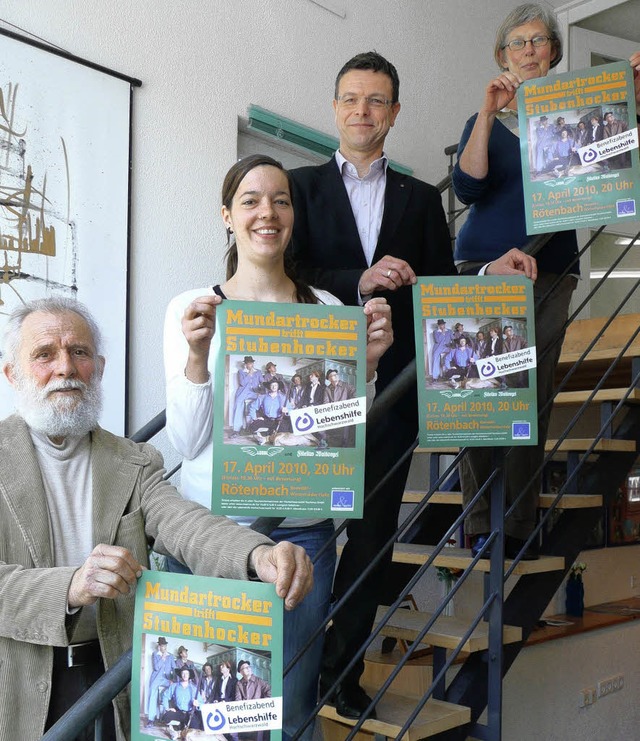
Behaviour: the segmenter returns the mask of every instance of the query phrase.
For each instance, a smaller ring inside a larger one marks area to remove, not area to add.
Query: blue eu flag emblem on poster
[[[530,439],[531,435],[530,430],[530,422],[524,421],[512,422],[512,439]]]
[[[352,511],[354,508],[354,490],[346,489],[332,489],[331,494],[331,511]]]

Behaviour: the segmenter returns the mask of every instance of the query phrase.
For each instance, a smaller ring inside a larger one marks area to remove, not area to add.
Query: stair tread
[[[396,543],[393,552],[393,561],[399,563],[406,563],[416,565],[423,565],[436,547],[432,545],[424,545],[400,543]],[[560,570],[565,568],[565,558],[557,556],[541,556],[538,560],[530,561],[520,561],[514,569],[512,573],[516,575],[521,575]],[[472,559],[470,550],[448,547],[436,557],[433,565],[451,568],[464,569],[471,563]],[[481,558],[475,566],[476,571],[485,572],[490,571],[490,560]],[[514,562],[505,558],[505,567],[509,567]],[[342,553],[343,546],[338,547],[338,554]]]
[[[383,635],[392,636],[399,639],[413,641],[422,629],[427,621],[432,618],[432,613],[406,609],[398,609],[389,619],[381,631]],[[469,623],[455,617],[445,616],[440,616],[422,640],[422,643],[449,649],[455,649],[468,629]],[[469,653],[486,649],[488,645],[488,623],[482,621],[463,645],[462,650]],[[522,628],[515,626],[503,625],[503,643],[513,643],[522,640]],[[376,616],[376,623],[380,623],[389,607],[379,606]]]
[[[603,438],[598,440],[592,452],[596,453],[601,452],[635,452],[637,443],[633,440],[613,439]],[[561,443],[556,452],[583,452],[590,448],[594,442],[594,438],[567,438]],[[425,453],[446,454],[455,455],[462,449],[460,447],[416,447],[415,453]],[[555,446],[558,440],[547,440],[545,444],[545,451],[550,452]]]
[[[635,440],[612,439],[603,438],[597,441],[593,452],[632,452],[636,450],[636,444]],[[561,442],[557,452],[568,451],[574,451],[581,452],[585,451],[592,446],[594,442],[594,438],[567,438]],[[547,440],[545,447],[545,451],[550,452],[555,446],[558,440]]]
[[[564,494],[561,498],[556,506],[560,509],[570,509],[596,507],[602,506],[603,502],[603,496],[596,494]],[[555,500],[557,494],[549,493],[544,493],[539,496],[539,507],[544,508],[549,508]]]
[[[432,504],[462,504],[462,494],[458,491],[451,491],[447,492],[443,491],[435,491],[432,495],[429,501]],[[428,491],[414,490],[405,490],[402,501],[406,504],[415,504],[420,503]]]
[[[403,738],[404,741],[416,741],[465,724],[470,722],[471,716],[470,708],[438,700],[430,699],[420,712]],[[397,737],[404,723],[415,707],[415,699],[387,691],[376,707],[377,719],[364,721],[362,731],[383,735],[389,738]],[[334,707],[325,704],[319,711],[319,716],[350,726],[355,725],[356,721],[339,715]],[[370,696],[376,693],[374,688],[364,687]]]
[[[602,506],[603,502],[603,495],[593,494],[564,494],[558,503],[556,508],[563,509],[571,509],[597,507]],[[435,491],[429,500],[431,504],[451,504],[462,505],[462,493],[454,491],[446,492]],[[412,490],[405,490],[403,497],[403,503],[408,504],[416,504],[422,501],[428,491]],[[539,496],[539,502],[538,506],[541,508],[549,508],[555,499],[557,494],[549,493],[544,493]]]
[[[582,391],[572,391],[559,393],[554,400],[554,405],[568,405],[582,403],[588,400],[593,392],[588,390]],[[620,401],[629,390],[626,388],[613,388],[599,390],[591,401],[595,403],[609,401]],[[640,403],[640,388],[632,388],[627,398],[625,403]]]
[[[397,543],[394,548],[393,560],[397,562],[416,564],[420,565],[426,561],[434,551],[435,546],[429,545],[424,545]],[[530,561],[520,561],[512,573],[520,575],[560,570],[564,569],[565,561],[563,557],[541,556],[538,560]],[[466,568],[472,560],[471,550],[452,547],[446,547],[434,561],[434,566],[443,566],[451,568]],[[487,573],[490,569],[490,560],[481,558],[476,565],[476,570]],[[509,566],[514,562],[505,558],[505,567]]]
[[[607,329],[603,331],[604,326],[609,322],[609,317],[600,317],[573,321],[568,327],[563,343],[559,364],[563,365],[572,364],[578,361],[593,339],[597,337],[597,341],[581,364],[587,368],[595,361],[602,359],[612,361],[616,359],[621,349],[633,335],[638,326],[638,314],[631,313],[617,316],[608,324]],[[625,356],[638,356],[640,352],[640,336],[636,336],[625,352]]]

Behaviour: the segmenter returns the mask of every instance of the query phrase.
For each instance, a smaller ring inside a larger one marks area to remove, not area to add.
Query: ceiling
[[[629,0],[615,7],[592,16],[576,24],[582,28],[637,42],[640,46],[640,0]]]

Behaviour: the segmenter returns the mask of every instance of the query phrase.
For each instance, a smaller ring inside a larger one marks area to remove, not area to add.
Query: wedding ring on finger
[[[386,278],[390,278],[391,273],[391,269],[390,268],[387,272]]]

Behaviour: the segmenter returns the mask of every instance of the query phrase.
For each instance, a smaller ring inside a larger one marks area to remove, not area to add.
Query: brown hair
[[[231,209],[233,199],[244,177],[253,169],[260,166],[272,166],[283,172],[287,180],[290,196],[292,196],[292,187],[290,175],[280,162],[266,155],[254,154],[237,161],[229,170],[224,179],[222,189],[222,203],[227,209]],[[297,277],[287,251],[285,251],[284,260],[284,270],[286,275],[295,285],[297,303],[303,303],[314,304],[318,303],[318,299],[308,285]],[[230,229],[227,228],[226,279],[228,280],[236,273],[238,265],[237,245]]]
[[[335,91],[334,95],[337,101],[340,79],[348,72],[354,70],[365,70],[382,73],[390,78],[392,85],[392,104],[398,103],[399,97],[399,78],[395,66],[374,50],[358,54],[345,63],[337,75],[335,83]]]

